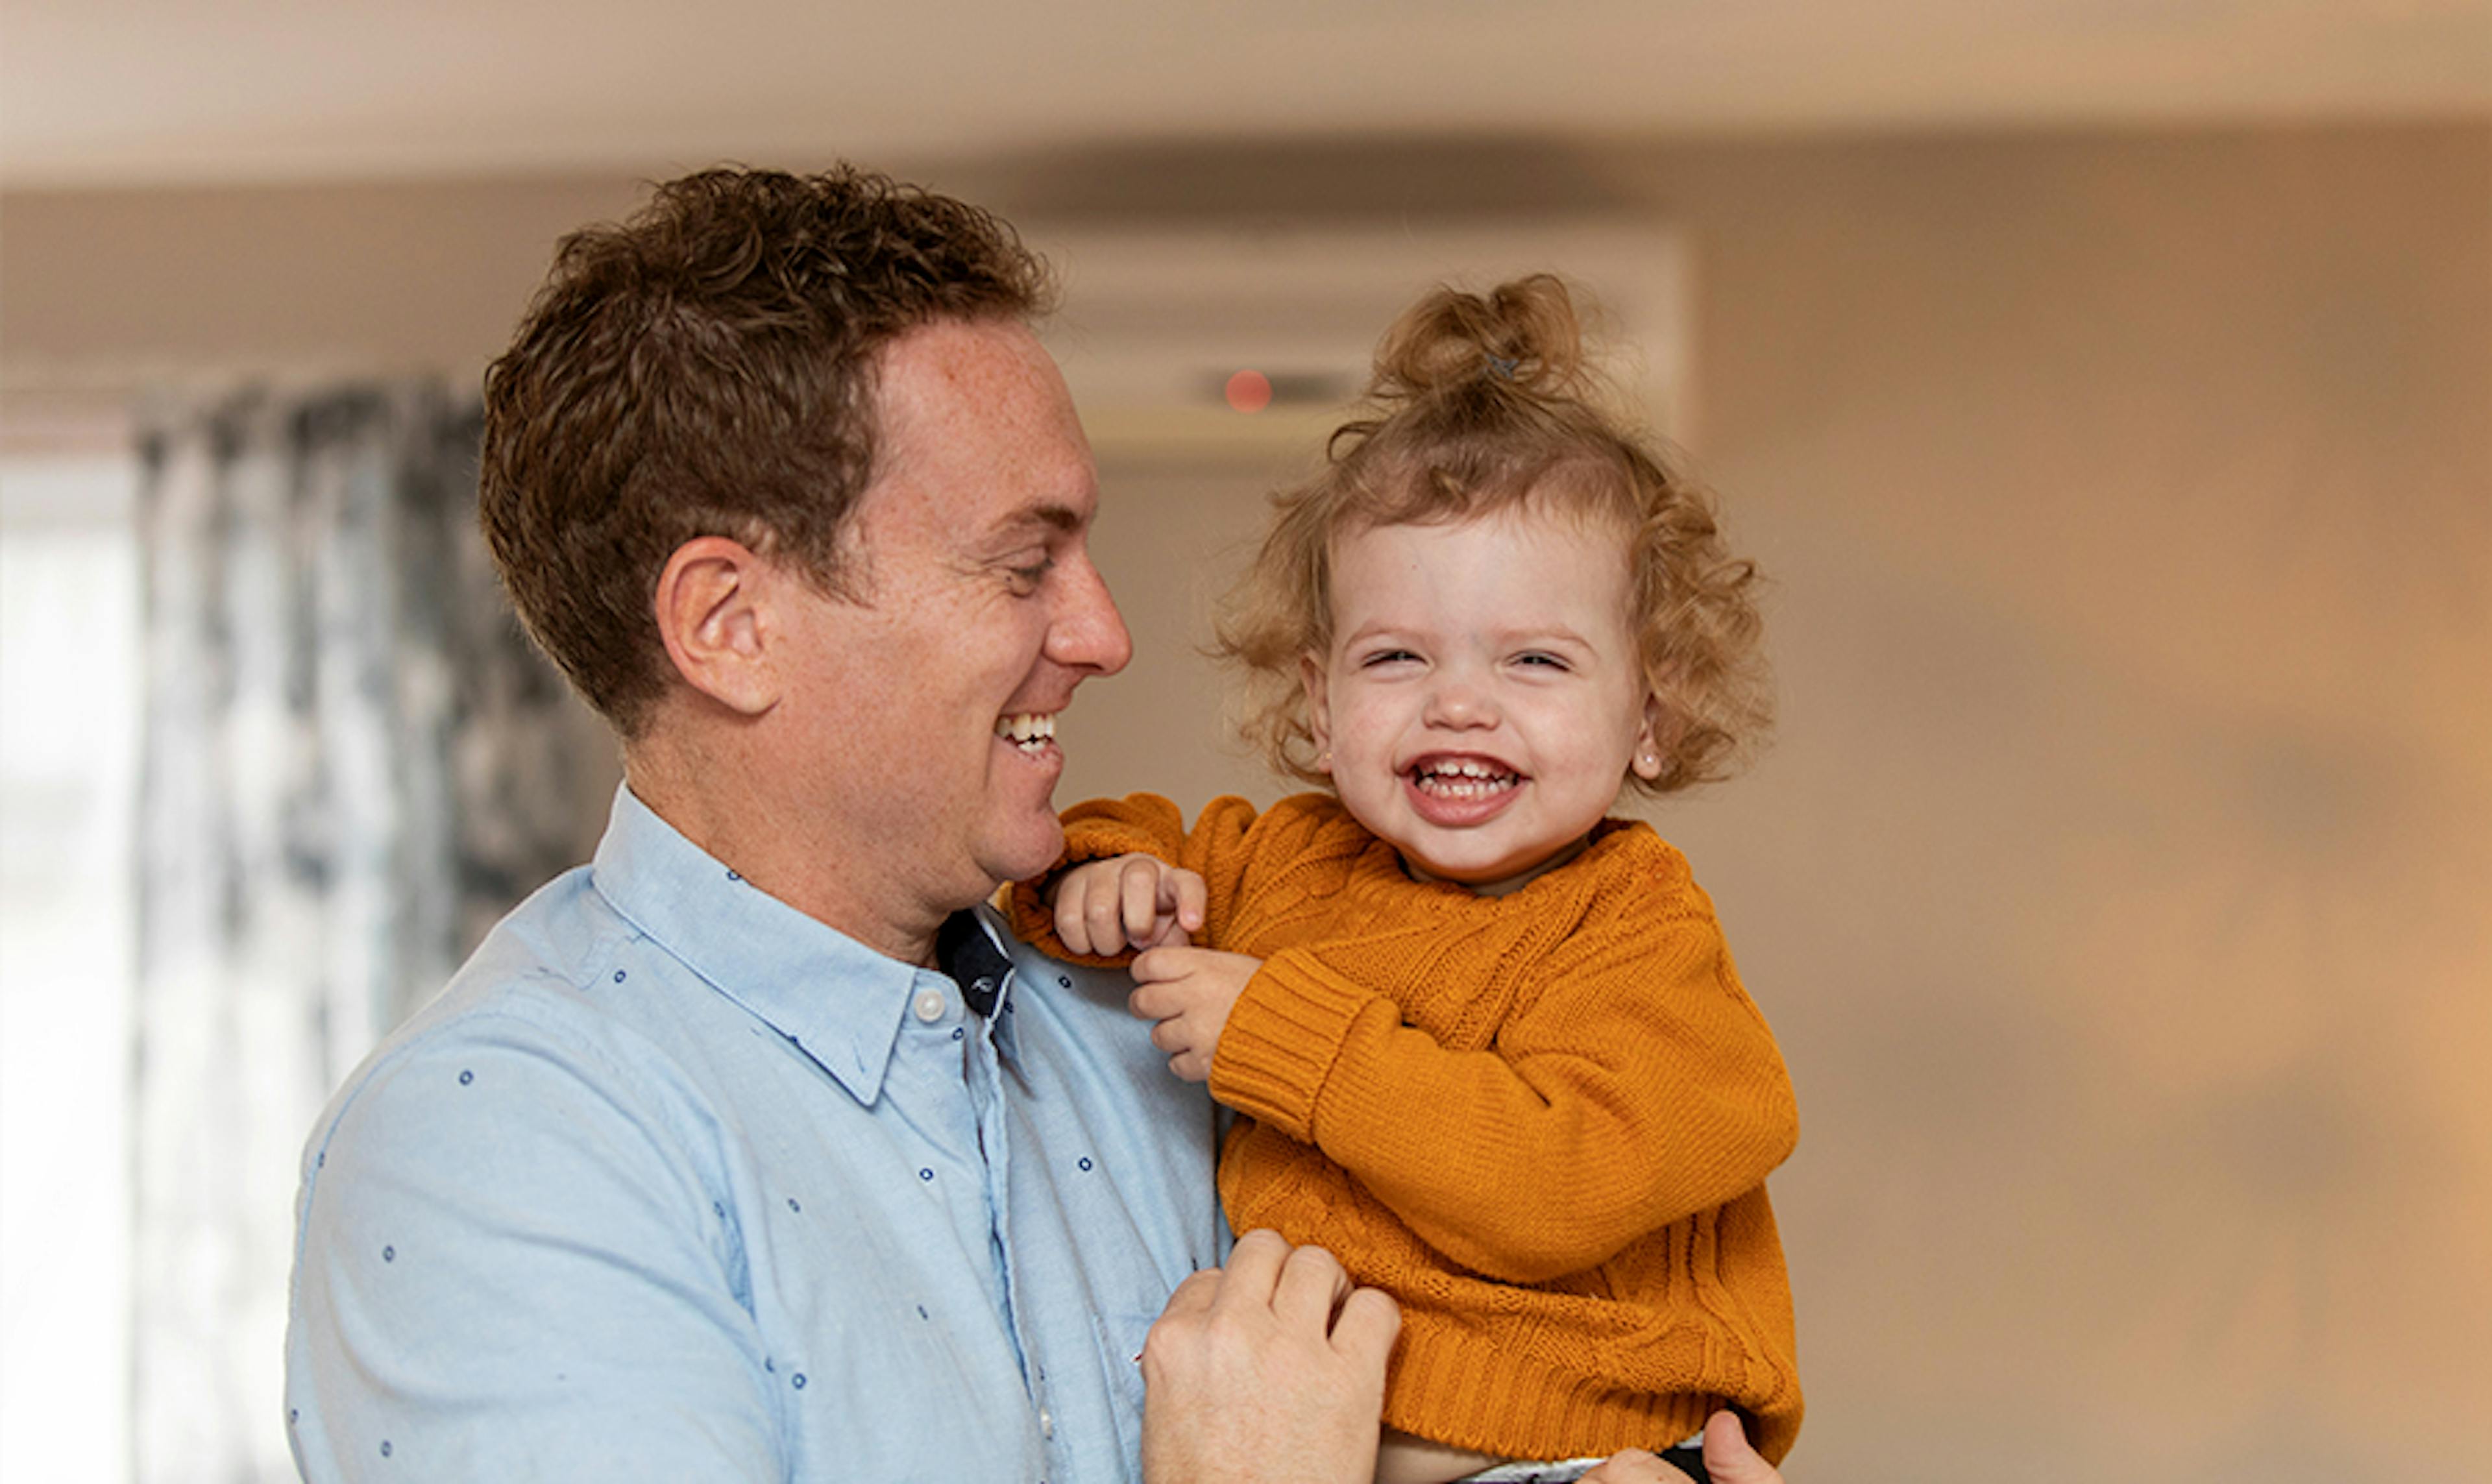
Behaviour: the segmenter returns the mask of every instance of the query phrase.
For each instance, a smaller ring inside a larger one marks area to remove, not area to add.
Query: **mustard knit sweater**
[[[1190,833],[1172,803],[1143,793],[1068,810],[1066,864],[1140,851],[1201,872],[1210,888],[1202,944],[1264,960],[1232,1009],[1213,1059],[1211,1093],[1238,1113],[1218,1167],[1222,1198],[1234,1231],[1267,1228],[1334,1252],[1356,1280],[1394,1294],[1405,1314],[1382,1419],[1407,1433],[1507,1458],[1557,1459],[1676,1443],[1724,1402],[1742,1410],[1758,1449],[1779,1462],[1802,1417],[1787,1274],[1764,1179],[1795,1147],[1796,1110],[1772,1033],[1740,986],[1711,908],[1680,855],[1644,824],[1605,821],[1586,853],[1500,899],[1409,878],[1393,847],[1368,833],[1329,794],[1297,795],[1261,815],[1237,797],[1213,801]],[[1026,940],[1061,956],[1040,879],[1012,891],[1014,927]]]

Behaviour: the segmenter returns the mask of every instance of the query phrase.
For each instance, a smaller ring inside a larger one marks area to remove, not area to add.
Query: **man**
[[[1349,1288],[1326,1255],[1257,1233],[1222,1262],[1207,1104],[1169,1077],[1115,984],[1029,955],[970,908],[1056,856],[1054,720],[1083,679],[1121,668],[1131,642],[1085,547],[1097,497],[1091,460],[1060,377],[1026,324],[1046,304],[1042,271],[1002,223],[963,204],[847,169],[817,177],[716,170],[669,184],[632,223],[575,234],[488,384],[482,516],[507,587],[531,633],[620,736],[628,779],[595,863],[550,884],[500,925],[440,998],[389,1039],[340,1091],[307,1147],[288,1357],[289,1429],[305,1478],[768,1480],[1364,1481],[1373,1465],[1382,1366],[1397,1321],[1389,1299]],[[1613,1462],[1611,1479],[1662,1478],[1641,1458]]]

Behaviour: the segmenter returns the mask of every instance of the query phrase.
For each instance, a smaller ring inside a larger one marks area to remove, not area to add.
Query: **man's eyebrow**
[[[1001,522],[1000,529],[1010,532],[1035,527],[1059,532],[1068,533],[1080,530],[1085,523],[1084,515],[1070,505],[1049,502],[1016,510]]]

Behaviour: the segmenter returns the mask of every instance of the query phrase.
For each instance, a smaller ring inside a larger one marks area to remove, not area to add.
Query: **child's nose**
[[[1485,689],[1465,676],[1446,675],[1431,690],[1425,719],[1432,725],[1463,728],[1494,726],[1498,720],[1493,698]]]

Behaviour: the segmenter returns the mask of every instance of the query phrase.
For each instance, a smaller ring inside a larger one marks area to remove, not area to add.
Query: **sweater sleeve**
[[[1356,943],[1290,949],[1268,959],[1231,1011],[1212,1071],[1217,1099],[1317,1148],[1361,1182],[1424,1241],[1461,1264],[1503,1282],[1536,1283],[1600,1263],[1637,1237],[1758,1188],[1796,1143],[1796,1109],[1771,1030],[1744,993],[1702,892],[1639,903],[1638,921],[1590,921],[1549,952],[1487,1050],[1456,1052],[1406,1022],[1395,1001],[1362,979]]]
[[[1055,932],[1051,895],[1054,880],[1074,866],[1127,854],[1142,853],[1203,875],[1209,895],[1205,938],[1216,945],[1249,861],[1246,840],[1258,816],[1254,806],[1242,798],[1224,796],[1207,805],[1191,831],[1173,802],[1153,793],[1135,793],[1124,798],[1089,800],[1063,811],[1061,818],[1067,845],[1057,863],[1041,876],[1009,887],[1006,904],[1015,935],[1051,956],[1095,965],[1129,963],[1132,954],[1099,957],[1070,954]]]

